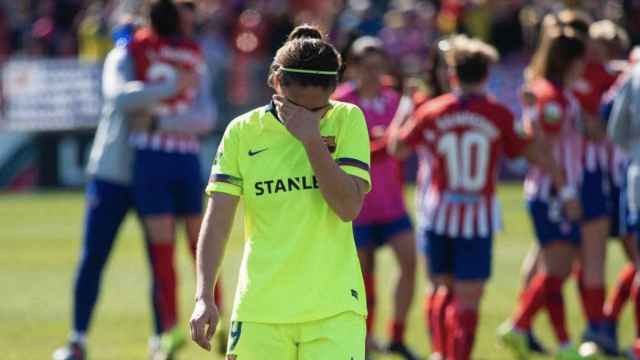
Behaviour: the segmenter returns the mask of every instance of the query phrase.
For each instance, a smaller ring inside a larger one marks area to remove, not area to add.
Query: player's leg
[[[299,331],[297,360],[353,359],[354,360],[364,360],[365,356],[364,347],[366,327],[365,321],[361,315],[351,312],[345,312],[329,318],[301,324],[298,325]]]
[[[633,218],[637,220],[638,212],[640,208],[640,169],[637,165],[633,164],[628,168],[627,179],[627,199],[629,208]],[[632,297],[634,305],[634,317],[636,328],[636,340],[628,351],[627,354],[629,359],[638,360],[640,359],[640,272],[637,270],[632,291]],[[633,224],[638,246],[640,249],[640,224],[636,220]],[[640,269],[640,261],[636,260],[636,269]]]
[[[627,264],[623,266],[619,273],[607,299],[604,305],[603,312],[605,319],[603,323],[603,333],[610,345],[605,351],[608,355],[614,355],[619,354],[618,335],[618,320],[627,301],[631,298],[636,269],[637,257],[637,247],[635,233],[631,231],[625,234],[620,240],[627,258],[631,260]]]
[[[523,290],[529,284],[531,280],[535,275],[539,268],[540,262],[540,249],[537,244],[533,244],[527,253],[522,263],[520,271],[521,277],[522,278]]]
[[[455,280],[454,285],[452,305],[447,308],[446,321],[448,333],[447,344],[447,360],[469,360],[471,356],[476,334],[476,330],[479,318],[479,307],[481,298],[484,291],[484,281],[480,280],[473,281],[463,280]]]
[[[426,229],[421,228],[416,231],[417,248],[421,254],[420,257],[424,262],[426,271],[426,278],[428,285],[427,289],[425,289],[423,312],[425,328],[430,340],[430,352],[437,355],[432,355],[432,359],[441,359],[442,349],[439,348],[439,342],[436,341],[436,328],[437,324],[435,311],[439,306],[438,284],[435,277],[431,272],[427,252],[428,246],[426,245],[428,240]]]
[[[455,238],[449,238],[449,242],[453,242],[454,250],[454,279],[452,304],[448,307],[446,315],[447,335],[447,360],[469,360],[471,356],[479,317],[479,307],[485,283],[489,278],[491,273],[492,251],[492,236],[486,237],[476,237],[471,239],[459,237]]]
[[[634,277],[635,277],[637,258],[637,250],[636,245],[629,246],[629,243],[635,243],[636,241],[634,234],[629,234],[624,236],[621,240],[625,253],[630,260],[619,272],[615,283],[611,290],[610,295],[607,300],[604,307],[604,314],[607,321],[615,324],[617,322],[626,302],[630,296]]]
[[[564,241],[552,241],[541,249],[541,269],[534,277],[520,299],[510,324],[506,324],[499,330],[502,341],[519,357],[527,358],[529,351],[526,335],[531,329],[533,320],[539,311],[546,307],[548,311],[552,327],[561,348],[566,348],[570,345],[566,322],[564,302],[562,294],[562,289],[564,282],[571,270],[571,260],[575,252],[571,244]]]
[[[230,327],[225,359],[254,360],[262,360],[266,358],[289,360],[298,360],[298,346],[296,343],[294,325],[267,324],[248,322],[241,322],[233,321]]]
[[[433,321],[434,317],[434,309],[437,297],[437,287],[433,281],[433,277],[427,274],[427,282],[428,284],[425,290],[423,305],[423,317],[426,333],[428,334],[430,343],[430,349],[433,350],[434,348],[434,328],[435,326]],[[425,265],[427,262],[425,259]]]
[[[354,225],[353,228],[356,246],[364,282],[368,313],[366,320],[366,351],[368,352],[380,350],[380,345],[375,342],[373,335],[373,327],[375,323],[376,309],[376,294],[375,269],[375,262],[376,232],[375,225],[371,224],[365,225]]]
[[[611,203],[609,179],[608,175],[602,170],[584,171],[581,189],[581,203],[583,210],[583,215],[581,227],[581,245],[579,257],[579,264],[575,273],[579,276],[577,280],[580,298],[587,321],[587,328],[583,334],[582,341],[594,341],[603,348],[609,347],[602,335],[604,319],[603,311],[605,296],[605,277],[604,272],[608,235],[610,231],[609,215],[611,214]]]
[[[159,331],[157,335],[168,331],[175,327],[177,323],[176,284],[176,276],[174,264],[175,248],[175,235],[176,229],[174,216],[170,214],[156,215],[144,217],[143,221],[147,235],[148,241],[149,258],[152,272],[152,299],[157,312],[154,314],[160,325]]]
[[[388,239],[388,244],[391,248],[400,270],[400,274],[394,292],[394,305],[392,318],[388,326],[388,330],[390,338],[390,343],[388,347],[388,351],[399,355],[406,359],[413,359],[417,358],[412,351],[408,349],[404,342],[404,335],[407,316],[413,299],[415,289],[416,257],[416,248],[415,239],[412,226],[408,216],[404,217],[385,226],[383,237]]]
[[[612,219],[612,223],[619,223],[615,229],[621,237],[621,243],[628,262],[620,271],[604,308],[604,312],[608,328],[615,339],[618,318],[624,306],[630,295],[634,277],[635,277],[635,266],[638,262],[638,248],[635,229],[637,218],[636,214],[629,209],[626,185],[625,181],[620,192],[617,209],[618,214],[617,219]]]
[[[82,247],[79,262],[76,270],[73,295],[73,328],[68,345],[54,352],[54,359],[83,359],[86,336],[99,292],[102,273],[110,253],[118,230],[128,211],[133,206],[129,188],[94,179],[87,184],[86,193],[86,205]]]
[[[640,271],[636,271],[636,275],[632,287],[632,300],[634,307],[634,318],[636,329],[636,339],[628,350],[626,355],[629,359],[634,360],[640,360]],[[636,236],[636,239],[640,239],[640,227],[636,224],[637,228],[635,232]],[[640,269],[640,261],[636,260],[636,269]],[[640,244],[637,245],[640,247]]]
[[[151,339],[150,349],[152,353],[170,356],[185,342],[184,336],[177,326],[177,318],[176,273],[174,264],[175,246],[175,212],[174,182],[176,161],[173,155],[161,151],[137,150],[134,163],[133,189],[135,204],[142,221],[147,242],[147,247],[152,279],[151,292],[155,337]]]
[[[610,237],[619,239],[628,260],[628,262],[620,271],[605,303],[603,311],[605,318],[603,326],[604,333],[608,338],[614,350],[609,355],[614,355],[619,352],[617,330],[619,317],[627,301],[631,295],[632,286],[635,275],[635,266],[638,256],[637,244],[635,238],[635,234],[634,225],[636,221],[634,214],[631,213],[627,201],[627,196],[626,183],[623,176],[623,181],[620,187],[616,186],[612,187],[612,208],[610,232]],[[613,180],[610,183],[615,184]]]
[[[540,264],[540,250],[538,244],[533,244],[524,259],[520,270],[522,281],[522,285],[519,292],[518,298],[521,299],[524,295],[531,280],[539,270]],[[546,355],[548,352],[541,342],[534,333],[532,328],[527,334],[527,340],[529,349],[534,353]]]
[[[510,322],[503,324],[499,330],[499,335],[503,343],[508,347],[519,357],[527,358],[529,351],[526,334],[531,329],[533,318],[544,306],[548,310],[553,330],[561,346],[561,351],[568,354],[575,353],[575,347],[570,346],[566,323],[562,287],[571,270],[575,251],[575,242],[578,238],[577,227],[562,223],[554,217],[549,204],[539,201],[530,201],[529,209],[535,232],[541,248],[541,257],[540,268],[529,284],[519,300],[515,313]]]
[[[581,229],[581,235],[582,239],[580,255],[580,266],[578,286],[588,326],[583,335],[583,341],[593,341],[602,346],[608,347],[608,344],[601,344],[604,318],[605,284],[604,273],[609,225],[607,218],[597,218],[582,224]]]
[[[453,253],[453,243],[444,236],[438,235],[431,231],[425,231],[420,247],[427,261],[427,267],[430,280],[435,293],[431,300],[431,318],[430,323],[432,327],[431,339],[432,345],[431,350],[432,354],[430,359],[447,359],[447,337],[448,333],[447,328],[446,317],[447,311],[452,304],[453,294],[453,276],[454,272]]]

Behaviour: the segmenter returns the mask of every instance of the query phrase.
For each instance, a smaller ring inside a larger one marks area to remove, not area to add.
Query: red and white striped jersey
[[[611,69],[602,63],[596,62],[589,62],[586,65],[582,76],[575,83],[572,88],[572,91],[584,111],[597,116],[599,113],[602,99],[605,94],[614,84],[621,73]]]
[[[402,130],[402,141],[415,147],[425,146],[430,154],[429,166],[430,182],[422,208],[425,214],[425,228],[442,235],[467,238],[490,236],[497,228],[500,216],[495,194],[499,161],[502,156],[515,157],[521,154],[528,142],[522,132],[516,131],[513,115],[506,107],[484,95],[463,95],[450,93],[429,101],[420,107]]]
[[[582,177],[584,141],[578,127],[580,108],[578,103],[571,91],[567,91],[560,86],[545,79],[537,79],[529,86],[536,97],[536,108],[533,115],[526,119],[534,124],[527,124],[541,133],[537,136],[544,136],[550,144],[552,154],[557,164],[564,170],[567,184],[577,188]],[[552,185],[551,176],[544,170],[532,164],[529,168],[525,181],[524,189],[527,200],[537,200],[548,201],[556,192]]]
[[[585,116],[594,116],[600,119],[600,109],[603,98],[616,82],[621,73],[606,66],[605,64],[597,62],[590,62],[585,67],[583,75],[573,86],[572,91],[576,98]],[[611,161],[613,160],[613,148],[612,144],[608,139],[600,140],[592,140],[585,137],[583,141],[582,159],[583,169],[588,172],[592,172],[599,170],[606,172],[613,170],[614,165]]]
[[[140,80],[146,82],[162,81],[167,76],[177,76],[176,70],[189,70],[202,74],[204,66],[204,58],[198,44],[185,38],[167,38],[158,36],[149,28],[144,28],[137,31],[128,46],[129,52],[133,59],[136,77]],[[193,84],[193,87],[186,88],[180,93],[170,98],[163,100],[152,109],[153,115],[164,116],[178,115],[186,111],[193,102],[197,93],[197,84]]]

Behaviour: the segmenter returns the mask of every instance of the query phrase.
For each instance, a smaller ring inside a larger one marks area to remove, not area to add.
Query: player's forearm
[[[196,299],[200,299],[213,300],[213,291],[218,274],[221,267],[233,220],[238,201],[236,197],[219,193],[215,193],[209,200],[201,227],[198,241],[196,265],[197,270],[196,279]]]
[[[563,170],[554,159],[549,149],[550,148],[544,139],[538,139],[526,147],[524,153],[524,157],[530,162],[538,166],[551,175],[553,185],[558,189],[562,189],[566,184],[566,178]]]
[[[176,91],[176,86],[175,82],[168,81],[164,83],[156,84],[146,84],[140,81],[132,81],[126,83],[118,94],[113,99],[115,106],[125,112],[132,112],[144,109],[154,105],[165,98],[172,96]]]
[[[631,143],[630,134],[631,134],[630,127],[630,118],[629,114],[630,104],[630,84],[628,80],[620,91],[613,105],[608,124],[608,133],[613,143],[628,151]]]
[[[333,159],[322,140],[317,140],[304,144],[308,157],[318,182],[320,190],[324,198],[337,215],[344,221],[351,221],[357,217],[362,206],[363,200],[363,195],[355,179],[343,171]]]
[[[390,129],[388,137],[387,148],[387,152],[392,156],[400,160],[406,159],[411,153],[411,148],[403,142],[400,138],[400,133],[399,129]]]

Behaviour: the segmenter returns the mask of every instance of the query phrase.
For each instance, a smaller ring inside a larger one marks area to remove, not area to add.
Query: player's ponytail
[[[277,52],[271,65],[268,81],[268,85],[273,88],[275,84],[274,80],[277,75],[280,85],[285,86],[295,85],[304,87],[311,86],[334,89],[337,85],[342,63],[340,55],[333,45],[324,40],[319,29],[309,25],[298,26],[289,36],[289,39]]]
[[[562,27],[549,29],[539,47],[536,51],[527,70],[530,80],[541,78],[561,84],[564,83],[565,76],[571,69],[575,61],[584,57],[586,52],[586,45],[584,39],[575,32],[572,28]]]
[[[490,66],[499,60],[499,55],[496,49],[492,46],[478,39],[470,38],[465,35],[457,35],[447,40],[447,48],[444,55],[446,62],[454,71],[460,83],[469,85],[481,83],[487,79]]]

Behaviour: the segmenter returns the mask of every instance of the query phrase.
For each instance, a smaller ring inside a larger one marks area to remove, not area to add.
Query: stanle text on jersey
[[[254,184],[254,188],[256,192],[256,196],[261,196],[267,194],[275,194],[281,192],[286,192],[308,190],[319,189],[319,185],[317,179],[314,175],[309,176],[299,176],[281,179],[259,181]]]

